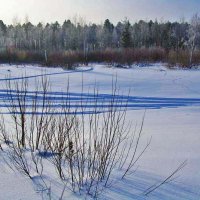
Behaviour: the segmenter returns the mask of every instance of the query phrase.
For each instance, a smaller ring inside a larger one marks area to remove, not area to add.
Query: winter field
[[[111,94],[112,90],[113,80],[117,79],[118,96],[115,97],[120,104],[120,108],[127,107],[127,115],[126,120],[132,122],[132,128],[140,127],[145,112],[144,124],[142,134],[141,146],[146,144],[149,139],[152,138],[149,148],[147,150],[134,168],[136,171],[122,180],[119,180],[117,170],[113,176],[111,187],[102,192],[99,199],[124,199],[143,200],[147,199],[152,200],[198,200],[200,197],[199,186],[200,188],[200,126],[199,122],[200,116],[200,69],[184,70],[178,69],[170,70],[160,63],[146,66],[140,65],[134,65],[131,69],[109,67],[105,65],[92,64],[87,67],[81,67],[74,71],[66,71],[60,68],[44,68],[36,66],[18,66],[0,65],[0,103],[1,111],[8,116],[7,108],[9,108],[8,96],[5,85],[6,81],[10,80],[10,82],[20,81],[22,76],[28,80],[29,89],[28,92],[29,99],[33,98],[34,85],[36,81],[45,75],[49,78],[51,85],[51,92],[47,95],[53,102],[53,106],[57,108],[61,107],[61,102],[67,88],[69,82],[69,91],[71,104],[75,109],[80,106],[77,102],[82,101],[81,106],[85,108],[77,114],[90,114],[96,105],[104,107],[104,112],[107,108],[107,102],[112,98]],[[25,200],[28,199],[41,199],[42,195],[38,188],[39,180],[33,181],[17,172],[10,169],[2,158],[0,160],[0,200],[17,199]],[[61,184],[56,176],[55,170],[47,166],[47,170],[46,175],[52,188],[52,199],[57,199],[62,192],[62,188]],[[183,161],[187,161],[187,165],[173,177],[172,181],[161,186],[146,197],[143,193],[154,184],[158,185],[176,169]],[[71,191],[66,189],[63,199],[83,199],[86,197],[73,194]],[[95,105],[91,99],[94,88],[98,88],[98,101]],[[9,120],[5,123],[9,124]]]

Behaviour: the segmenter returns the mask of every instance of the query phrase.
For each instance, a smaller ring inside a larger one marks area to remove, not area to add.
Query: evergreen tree
[[[104,47],[112,47],[112,39],[114,28],[114,26],[107,18],[104,23],[103,30],[103,39]]]
[[[122,47],[126,48],[130,48],[132,45],[131,29],[131,26],[129,22],[130,21],[126,21],[125,24],[124,29],[122,33],[121,39]]]

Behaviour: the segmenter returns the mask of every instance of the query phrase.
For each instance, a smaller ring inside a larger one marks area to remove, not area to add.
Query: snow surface
[[[66,91],[68,80],[70,83],[71,100],[75,107],[82,97],[82,83],[84,83],[85,101],[90,99],[94,86],[98,88],[99,98],[99,105],[106,106],[106,102],[111,98],[112,84],[113,80],[117,77],[117,83],[120,94],[125,96],[116,96],[119,100],[123,99],[128,105],[127,120],[133,121],[133,126],[141,123],[145,110],[146,111],[142,142],[145,144],[148,139],[152,137],[152,141],[150,147],[138,164],[138,170],[133,174],[122,181],[117,180],[113,182],[112,187],[103,192],[102,199],[130,199],[141,200],[145,199],[160,200],[178,200],[183,199],[192,200],[196,200],[200,198],[200,139],[200,70],[180,70],[182,69],[171,70],[167,69],[163,64],[158,63],[153,65],[143,67],[135,66],[129,69],[109,68],[104,65],[91,64],[91,66],[86,67],[82,67],[75,71],[66,71],[60,68],[45,68],[37,66],[18,66],[0,65],[0,105],[4,109],[10,105],[6,102],[7,96],[5,85],[6,80],[17,81],[21,79],[22,75],[29,80],[29,91],[30,99],[33,98],[35,80],[41,78],[41,75],[46,74],[50,79],[52,91],[49,95],[55,102],[54,106],[59,107],[61,99],[64,96],[62,92]],[[15,199],[41,199],[41,195],[35,191],[37,180],[35,180],[35,185],[27,178],[9,169],[2,159],[0,162],[0,200]],[[153,184],[158,183],[167,177],[179,164],[187,159],[187,166],[178,174],[179,176],[176,180],[161,187],[147,197],[142,193]],[[62,190],[55,178],[52,181],[52,187],[55,187],[55,194],[52,198],[56,199]],[[68,191],[65,195],[65,199],[84,199],[84,197],[77,196]],[[85,114],[91,110],[94,105],[91,101]],[[53,173],[49,168],[49,173]]]

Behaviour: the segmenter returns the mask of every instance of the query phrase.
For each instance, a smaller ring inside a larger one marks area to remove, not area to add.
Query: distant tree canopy
[[[199,27],[193,22],[192,24],[185,22],[171,22],[145,21],[141,20],[136,23],[132,24],[127,20],[117,23],[117,25],[112,24],[108,18],[102,25],[94,24],[86,24],[83,20],[79,22],[79,21],[72,22],[68,20],[61,24],[59,22],[34,25],[31,22],[27,21],[23,24],[16,22],[11,25],[7,25],[0,19],[0,49],[3,50],[11,47],[16,49],[23,50],[40,51],[44,50],[51,51],[64,51],[71,50],[86,51],[103,50],[109,48],[151,48],[158,47],[167,50],[173,50],[177,52],[186,48],[189,43],[192,49],[200,49],[200,36],[196,32],[200,31]],[[195,36],[195,40],[191,38]],[[191,42],[195,42],[195,45]]]

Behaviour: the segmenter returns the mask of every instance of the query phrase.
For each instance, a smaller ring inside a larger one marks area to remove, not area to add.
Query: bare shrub
[[[102,51],[90,52],[88,54],[88,61],[91,62],[102,62],[113,63],[126,64],[130,65],[134,63],[135,62],[153,62],[164,61],[167,59],[167,55],[164,49],[160,48],[134,48],[136,49],[131,48],[128,48],[124,49],[107,49]]]
[[[6,154],[13,168],[21,172],[32,179],[37,173],[43,181],[43,171],[45,170],[44,159],[51,162],[64,185],[69,184],[72,191],[82,194],[86,194],[96,198],[102,189],[108,187],[112,179],[113,171],[120,169],[121,179],[133,172],[132,169],[150,145],[150,141],[143,147],[139,148],[142,135],[143,122],[139,132],[130,132],[131,128],[130,124],[126,122],[127,103],[122,96],[118,95],[117,85],[114,81],[112,92],[107,101],[103,102],[99,102],[98,90],[94,88],[94,93],[87,102],[83,102],[82,96],[78,104],[72,106],[70,100],[69,86],[62,100],[62,106],[59,108],[55,108],[55,104],[51,97],[49,81],[44,76],[41,81],[36,83],[36,87],[34,92],[28,91],[28,83],[25,78],[20,82],[11,83],[11,81],[7,81],[8,101],[11,106],[8,108],[14,128],[12,132],[8,135],[3,114],[0,126],[0,130],[2,141],[11,141],[11,143],[7,143],[7,147]],[[87,105],[92,108],[89,113],[85,112]]]
[[[174,66],[178,65],[181,67],[190,67],[199,64],[200,62],[199,50],[195,48],[192,52],[192,60],[191,57],[191,53],[188,48],[184,48],[178,51],[174,49],[165,49],[160,47],[156,47],[148,48],[142,47],[140,48],[119,48],[117,49],[109,48],[102,50],[89,51],[86,56],[83,51],[70,50],[66,51],[61,51],[57,52],[53,51],[48,52],[46,51],[38,51],[40,52],[13,49],[13,51],[9,50],[0,53],[1,62],[16,63],[36,63],[47,66],[62,67],[69,69],[74,69],[74,67],[80,64],[86,64],[93,62],[105,63],[112,64],[116,63],[130,65],[136,62],[167,62],[170,66]]]
[[[169,66],[173,67],[176,66],[185,67],[185,68],[189,66],[189,52],[187,50],[183,51],[179,51],[178,55],[177,56],[177,52],[172,50],[169,53],[168,58],[168,62]]]

